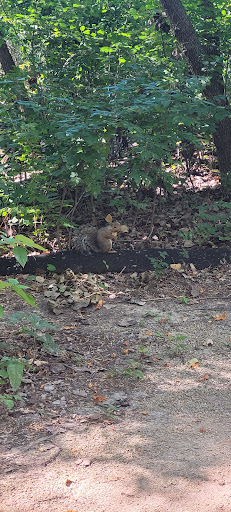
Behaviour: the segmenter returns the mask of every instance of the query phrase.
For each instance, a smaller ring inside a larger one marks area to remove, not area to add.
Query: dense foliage
[[[68,225],[67,217],[62,214],[72,207],[77,208],[80,195],[87,192],[96,197],[108,183],[122,184],[125,180],[129,187],[136,188],[144,184],[155,185],[160,180],[168,191],[176,179],[174,175],[176,147],[182,141],[193,144],[199,149],[205,141],[210,141],[218,123],[229,114],[229,104],[224,99],[205,96],[205,91],[214,73],[222,73],[226,97],[230,97],[230,30],[231,2],[183,1],[184,5],[203,47],[215,48],[219,45],[219,51],[210,51],[201,56],[202,68],[200,77],[192,73],[160,3],[156,0],[132,1],[64,1],[4,0],[1,4],[1,29],[2,43],[6,42],[15,63],[2,73],[0,84],[1,118],[0,140],[3,156],[0,176],[1,214],[10,218],[12,223],[34,224],[37,233],[44,218],[52,224]],[[207,3],[212,9],[212,14],[208,15]],[[225,183],[229,183],[226,172]]]

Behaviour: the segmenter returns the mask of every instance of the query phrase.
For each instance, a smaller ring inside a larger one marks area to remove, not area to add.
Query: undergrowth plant
[[[133,378],[135,377],[139,379],[143,379],[144,377],[144,373],[139,369],[140,363],[134,360],[127,360],[124,367],[117,367],[114,369],[110,371],[110,376],[115,377],[119,376],[123,376],[127,378]]]
[[[0,394],[0,400],[10,409],[12,409],[14,405],[14,400],[23,400],[20,396],[14,393],[19,387],[22,381],[23,376],[23,372],[26,365],[30,364],[23,358],[18,358],[2,357],[0,364],[0,385],[7,385],[8,380],[13,390],[13,394],[9,394],[5,395]]]
[[[165,261],[164,261],[167,255],[167,251],[163,251],[159,253],[159,258],[150,258],[151,263],[153,268],[153,271],[157,279],[163,276],[166,270],[169,266]]]
[[[44,320],[38,315],[33,313],[28,314],[23,312],[19,312],[12,315],[8,319],[8,323],[28,323],[31,328],[23,325],[22,330],[33,337],[35,343],[35,339],[42,343],[44,349],[49,352],[57,352],[58,348],[49,332],[41,332],[45,329],[57,329]],[[14,392],[20,386],[22,379],[25,366],[29,364],[25,358],[13,358],[3,356],[0,361],[0,386],[4,386],[9,382]],[[0,248],[6,248],[12,251],[19,265],[24,267],[27,261],[29,248],[33,248],[44,251],[44,248],[37,244],[32,240],[22,235],[17,235],[14,237],[8,237],[3,233],[1,233]],[[36,307],[36,301],[30,294],[25,291],[28,287],[19,283],[17,279],[9,278],[4,281],[0,281],[0,291],[4,289],[15,293],[31,306]],[[10,410],[13,407],[15,399],[21,398],[14,393],[6,395],[0,394],[0,400],[5,403]],[[4,316],[4,308],[0,304],[0,317]]]
[[[40,316],[34,313],[27,314],[23,312],[17,312],[9,316],[7,320],[11,324],[16,324],[23,325],[23,327],[20,327],[20,331],[26,333],[33,338],[34,344],[35,346],[37,339],[42,345],[44,350],[51,353],[58,352],[59,350],[58,345],[54,342],[50,333],[48,332],[44,332],[45,329],[52,330],[57,330],[57,328],[45,320]]]

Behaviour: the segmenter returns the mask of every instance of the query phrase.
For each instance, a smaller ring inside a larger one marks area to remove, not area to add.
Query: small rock
[[[52,392],[53,392],[55,388],[55,386],[50,384],[45,384],[43,389],[45,390],[43,391]]]
[[[131,326],[136,325],[137,321],[132,318],[125,318],[118,321],[118,326],[124,327],[128,327]]]
[[[108,397],[106,401],[105,400],[104,405],[109,405],[120,406],[125,407],[129,405],[128,399],[127,395],[123,392],[117,392],[112,395],[113,396]]]
[[[72,394],[76,396],[82,397],[84,398],[88,396],[88,394],[84,391],[80,390],[76,389],[78,390],[72,390]]]

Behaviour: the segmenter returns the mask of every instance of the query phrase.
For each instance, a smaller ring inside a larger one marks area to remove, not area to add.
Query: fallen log
[[[209,267],[216,267],[222,264],[231,263],[231,249],[225,248],[204,248],[200,249],[181,250],[175,249],[150,249],[137,251],[131,250],[105,254],[97,253],[88,256],[80,254],[75,251],[65,251],[34,255],[29,256],[26,264],[23,269],[14,258],[0,257],[0,276],[20,274],[36,274],[39,270],[47,271],[47,265],[54,265],[56,274],[64,271],[68,268],[72,269],[75,273],[91,273],[122,272],[141,272],[154,269],[151,259],[167,262],[167,264],[180,263],[192,263],[198,269],[203,269]]]

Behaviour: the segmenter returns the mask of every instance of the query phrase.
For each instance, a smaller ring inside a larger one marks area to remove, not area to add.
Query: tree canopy
[[[104,1],[28,0],[4,0],[1,4],[1,37],[0,58],[2,73],[0,80],[1,121],[0,141],[2,154],[0,181],[1,206],[0,213],[5,216],[10,210],[11,217],[29,224],[44,214],[51,220],[65,225],[66,219],[61,216],[63,206],[71,207],[80,190],[97,197],[106,183],[112,181],[120,185],[126,180],[134,189],[143,183],[154,186],[160,178],[167,190],[171,190],[172,183],[176,181],[173,158],[177,145],[183,141],[199,148],[213,136],[217,152],[222,181],[225,187],[231,187],[231,147],[230,94],[230,35],[231,3],[219,1],[146,0],[142,2],[125,0]],[[18,179],[26,173],[29,180]],[[166,168],[173,170],[166,174]]]

